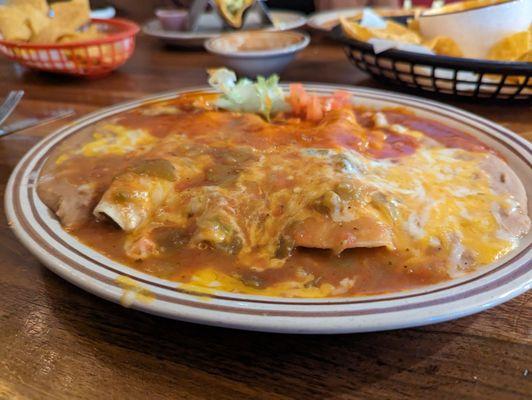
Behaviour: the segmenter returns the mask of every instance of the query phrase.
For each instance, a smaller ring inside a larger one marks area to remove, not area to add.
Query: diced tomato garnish
[[[297,83],[290,85],[290,93],[288,101],[292,108],[292,112],[296,115],[300,115],[304,111],[304,107],[305,107],[308,100],[308,96],[302,84]]]
[[[351,95],[348,93],[344,91],[337,91],[333,93],[331,101],[331,110],[343,108],[349,105],[350,103],[350,99]]]
[[[322,103],[320,102],[320,98],[316,95],[312,95],[311,97],[310,95],[310,100],[306,110],[306,117],[308,120],[315,121],[319,121],[323,118],[324,114],[322,107]]]
[[[302,83],[290,84],[290,92],[287,100],[291,107],[293,115],[305,118],[314,121],[318,121],[322,119],[325,113],[331,110],[343,108],[350,104],[350,94],[343,91],[337,91],[330,97],[321,97],[307,93]]]

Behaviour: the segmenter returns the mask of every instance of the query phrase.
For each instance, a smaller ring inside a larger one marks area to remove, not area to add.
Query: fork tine
[[[0,107],[0,112],[4,110],[2,109],[5,109],[7,104],[9,104],[12,100],[14,96],[16,93],[16,91],[10,91],[4,100],[1,106]]]
[[[6,98],[6,100],[12,99],[19,95],[19,94],[23,92],[24,91],[18,90],[11,90]]]
[[[0,107],[0,116],[2,116],[6,111],[6,110],[10,108],[13,103],[16,99],[20,92],[21,91],[10,91],[8,95],[1,106]]]
[[[24,94],[24,91],[20,90],[18,91],[11,91],[4,102],[0,107],[0,124],[2,124],[12,112],[17,105],[20,101]]]
[[[24,95],[24,91],[20,90],[16,90],[14,91],[10,91],[4,102],[0,108],[0,109],[6,105],[6,103],[10,103],[18,99],[22,96]]]

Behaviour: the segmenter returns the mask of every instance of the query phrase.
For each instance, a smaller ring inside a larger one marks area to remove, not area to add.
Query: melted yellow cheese
[[[232,277],[213,268],[205,268],[196,273],[193,277],[189,285],[185,285],[179,286],[192,289],[200,286],[202,293],[211,294],[216,293],[216,291],[222,291],[238,293],[245,293],[257,295],[277,297],[321,298],[329,296],[335,292],[335,288],[330,284],[325,283],[315,287],[307,287],[304,285],[314,278],[310,276],[304,277],[297,281],[288,281],[275,284],[267,288],[254,288],[242,282],[242,280]]]
[[[137,150],[141,147],[154,143],[157,139],[144,130],[140,129],[133,130],[116,124],[107,124],[98,131],[93,134],[93,140],[85,144],[81,150],[82,154],[89,157],[112,154],[117,155],[122,155],[132,151]]]
[[[487,154],[440,147],[420,150],[412,156],[401,158],[397,162],[371,160],[352,154],[365,171],[357,176],[369,186],[378,187],[386,196],[385,207],[381,209],[381,219],[387,219],[393,227],[395,251],[410,256],[405,263],[412,265],[425,263],[438,256],[446,262],[451,276],[460,275],[478,266],[488,264],[514,248],[515,242],[498,234],[501,228],[493,212],[492,203],[506,208],[512,196],[495,194],[491,188],[489,178],[478,165]],[[338,178],[327,163],[319,164],[311,171],[307,168],[285,169],[287,161],[277,160],[261,163],[260,167],[247,170],[238,181],[259,183],[267,176],[272,174],[271,168],[292,171],[294,175],[285,178],[305,181],[304,188],[283,189],[269,196],[268,212],[273,212],[279,205],[283,205],[285,218],[268,220],[267,223],[248,226],[251,240],[242,252],[241,260],[256,263],[258,254],[264,249],[263,257],[271,257],[271,246],[284,228],[293,220],[300,220],[309,211],[304,205],[328,188]],[[342,286],[335,288],[325,284],[318,287],[305,287],[306,280],[286,282],[263,289],[251,288],[239,280],[212,269],[206,269],[195,275],[191,283],[213,289],[274,296],[321,297],[341,294]],[[249,192],[244,190],[225,195],[233,200],[250,202]],[[357,213],[374,212],[376,205],[360,203]],[[266,207],[264,203],[251,203],[254,210]],[[313,164],[307,161],[306,166]]]
[[[115,281],[123,290],[122,295],[120,299],[120,303],[125,307],[130,307],[136,301],[140,303],[149,304],[155,300],[155,295],[150,291],[142,286],[132,279],[128,277],[124,276],[118,276]]]
[[[157,192],[133,173],[132,185],[123,190],[133,193],[144,193],[142,208],[145,212],[142,221],[129,229],[125,242],[126,255],[135,260],[161,256],[152,232],[162,226],[193,231],[187,246],[200,249],[215,248],[231,255],[242,267],[259,272],[284,266],[289,256],[279,256],[280,239],[296,224],[316,216],[325,217],[326,223],[340,226],[365,217],[374,225],[382,224],[392,231],[390,243],[367,244],[359,247],[386,247],[396,259],[409,266],[438,264],[444,266],[452,278],[493,262],[513,249],[518,242],[504,230],[497,212],[511,208],[515,201],[510,194],[496,194],[490,185],[490,178],[481,166],[486,153],[446,148],[433,141],[411,154],[395,159],[373,159],[346,148],[304,148],[297,144],[261,149],[230,143],[215,135],[202,137],[204,148],[187,135],[176,135],[158,140],[143,129],[131,129],[115,124],[106,124],[93,134],[92,140],[76,151],[87,157],[124,154],[134,152],[149,159],[162,158],[171,162],[176,174],[176,180],[164,181],[164,195],[156,196]],[[345,278],[336,286],[326,283],[310,285],[316,277],[303,271],[295,278],[259,289],[248,285],[236,276],[228,275],[210,265],[194,273],[189,284],[208,292],[220,290],[243,293],[289,297],[318,297],[337,296],[348,292],[356,281]],[[216,164],[225,151],[233,151],[244,160],[232,165],[226,180],[210,181],[209,174],[227,166]],[[375,126],[391,129],[394,133],[429,141],[422,132],[411,130],[401,125],[389,125],[384,114],[374,113]],[[120,283],[126,290],[140,293],[126,281]],[[341,194],[339,188],[351,185],[348,197]],[[70,156],[64,154],[55,161],[60,163]],[[329,246],[302,246],[317,248],[336,249]],[[174,109],[161,109],[162,113],[173,113]],[[112,189],[120,183],[121,179],[114,179]],[[354,244],[345,248],[358,247]]]
[[[75,155],[81,154],[87,157],[95,157],[111,155],[123,155],[135,151],[145,151],[158,140],[146,131],[142,129],[132,129],[116,124],[107,124],[100,127],[96,132],[92,134],[92,138],[79,149],[64,153],[58,156],[55,161],[57,165],[61,164]]]
[[[420,150],[413,155],[402,159],[399,163],[376,172],[376,176],[368,176],[376,182],[381,181],[399,202],[398,210],[400,214],[394,230],[394,240],[399,250],[409,248],[418,257],[425,253],[428,247],[440,248],[450,256],[456,247],[461,245],[473,255],[477,265],[490,263],[513,248],[514,244],[510,241],[501,239],[497,234],[500,227],[492,212],[492,203],[504,205],[510,195],[501,196],[494,193],[490,186],[489,177],[478,165],[487,154],[467,152],[466,150],[437,148]]]

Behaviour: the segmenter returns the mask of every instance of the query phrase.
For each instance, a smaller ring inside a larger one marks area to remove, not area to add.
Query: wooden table
[[[45,269],[15,238],[8,227],[2,211],[0,253],[0,399],[241,399],[354,399],[367,398],[390,399],[422,398],[441,399],[530,399],[532,395],[532,295],[528,293],[494,309],[449,323],[390,332],[333,336],[299,336],[253,333],[208,327],[168,320],[145,314],[104,301],[73,286]],[[145,37],[140,37],[137,50],[132,60],[118,71],[101,80],[84,80],[31,72],[2,59],[0,63],[0,97],[12,89],[25,89],[26,96],[11,120],[30,115],[44,114],[63,107],[72,107],[80,115],[100,107],[175,88],[205,84],[205,68],[215,66],[217,61],[202,51],[171,50]],[[282,75],[285,80],[318,81],[355,85],[378,86],[349,65],[340,48],[330,43],[319,42],[309,47]],[[62,123],[29,130],[0,140],[0,178],[2,193],[10,173],[24,152],[42,137]],[[457,103],[461,107],[492,119],[532,139],[532,113],[530,108]]]

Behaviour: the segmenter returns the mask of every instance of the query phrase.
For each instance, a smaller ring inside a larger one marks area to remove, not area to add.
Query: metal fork
[[[20,90],[15,91],[11,91],[8,95],[3,103],[0,107],[0,126],[4,122],[13,111],[24,95],[24,91]]]
[[[42,118],[28,118],[20,120],[0,128],[0,138],[4,137],[22,130],[50,123],[69,116],[73,115],[75,113],[73,109],[63,110],[57,111],[46,117]]]

